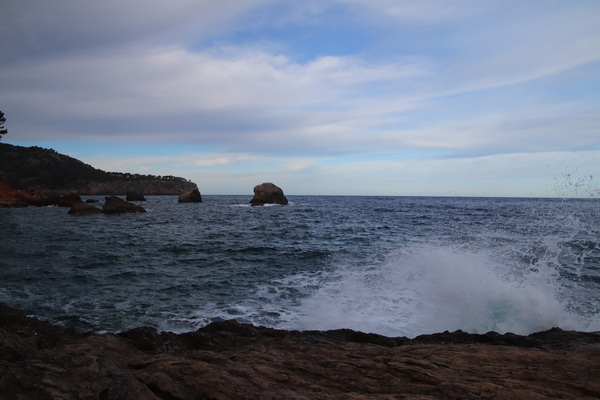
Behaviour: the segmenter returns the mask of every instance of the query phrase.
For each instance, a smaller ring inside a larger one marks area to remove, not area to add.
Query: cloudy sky
[[[52,148],[104,170],[181,176],[196,182],[203,194],[251,194],[254,185],[268,180],[277,184],[288,194],[524,196],[600,196],[600,1],[592,0],[168,0],[21,0],[3,2],[0,14],[0,108],[7,116],[5,143]]]

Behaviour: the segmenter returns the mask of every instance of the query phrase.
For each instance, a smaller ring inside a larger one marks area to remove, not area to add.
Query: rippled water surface
[[[465,198],[289,196],[289,206],[249,207],[247,196],[205,196],[201,204],[179,204],[173,196],[148,196],[148,201],[139,203],[149,211],[144,214],[72,216],[63,208],[0,209],[0,300],[60,324],[94,331],[118,331],[144,325],[177,332],[194,330],[215,320],[230,319],[286,329],[330,329],[343,327],[395,336],[461,329],[473,332],[508,331],[522,334],[557,326],[567,329],[600,330],[600,201],[592,200]]]

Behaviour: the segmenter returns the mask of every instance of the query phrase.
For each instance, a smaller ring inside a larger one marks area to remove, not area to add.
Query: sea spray
[[[349,328],[385,334],[413,336],[439,331],[460,329],[478,333],[490,330],[526,333],[555,326],[565,329],[600,330],[600,203],[593,199],[521,199],[295,196],[286,207],[251,208],[243,196],[209,196],[197,207],[177,207],[170,197],[148,197],[148,213],[120,218],[85,219],[72,218],[59,208],[0,210],[0,245],[3,249],[0,265],[0,299],[33,315],[81,330],[118,331],[144,325],[179,332],[192,331],[213,321],[232,319],[252,324],[291,329]]]
[[[535,272],[530,272],[525,276],[512,272],[510,267],[496,262],[484,251],[474,253],[449,247],[419,246],[391,253],[385,262],[360,271],[343,267],[323,278],[323,286],[303,302],[297,322],[298,328],[326,329],[349,328],[392,336],[415,336],[419,334],[459,329],[475,333],[491,331],[525,334],[559,325],[563,307],[555,297],[553,282],[530,277]]]

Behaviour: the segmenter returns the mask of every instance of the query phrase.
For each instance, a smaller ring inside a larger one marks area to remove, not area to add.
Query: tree
[[[4,128],[4,124],[6,121],[6,117],[5,119],[4,114],[1,110],[0,113],[0,141],[2,137],[2,135],[7,134],[8,130]]]

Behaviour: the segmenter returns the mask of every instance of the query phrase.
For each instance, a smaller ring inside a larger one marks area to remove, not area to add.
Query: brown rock
[[[202,202],[202,198],[198,188],[196,188],[192,190],[184,193],[179,196],[178,201],[179,202],[193,202],[197,203]]]
[[[59,206],[64,207],[72,207],[74,204],[83,202],[79,195],[75,192],[69,192],[62,196],[61,197],[58,203]]]
[[[254,187],[254,196],[250,203],[253,206],[261,206],[265,204],[274,204],[287,205],[288,201],[283,192],[282,189],[272,183],[267,182],[261,184]]]
[[[109,214],[134,213],[144,213],[147,211],[142,207],[134,204],[121,199],[115,196],[109,196],[105,198],[105,202],[102,209],[104,213]]]
[[[14,190],[10,185],[8,179],[4,174],[0,172],[0,207],[17,207],[38,206],[44,206],[57,205],[59,198],[57,195],[52,192],[44,190],[38,186],[30,188],[26,190]]]
[[[103,212],[102,210],[96,207],[90,205],[83,202],[78,202],[80,203],[74,203],[71,207],[71,208],[68,212],[69,214],[80,215],[98,214]]]
[[[34,186],[25,190],[20,190],[16,192],[16,196],[18,200],[30,206],[36,206],[40,207],[57,205],[59,201],[59,196],[52,192],[45,190],[38,186]]]
[[[158,332],[151,328],[139,328],[119,334],[83,334],[28,317],[22,312],[0,303],[0,399],[15,399],[201,399],[488,399],[591,399],[600,397],[600,333],[567,332],[556,329],[528,336],[506,335],[466,335],[462,332],[422,336],[418,339],[388,338],[346,330],[319,332],[284,331],[227,321],[213,324],[194,332],[179,335]]]
[[[146,201],[146,199],[142,193],[137,191],[129,190],[126,193],[126,200],[129,201]]]

